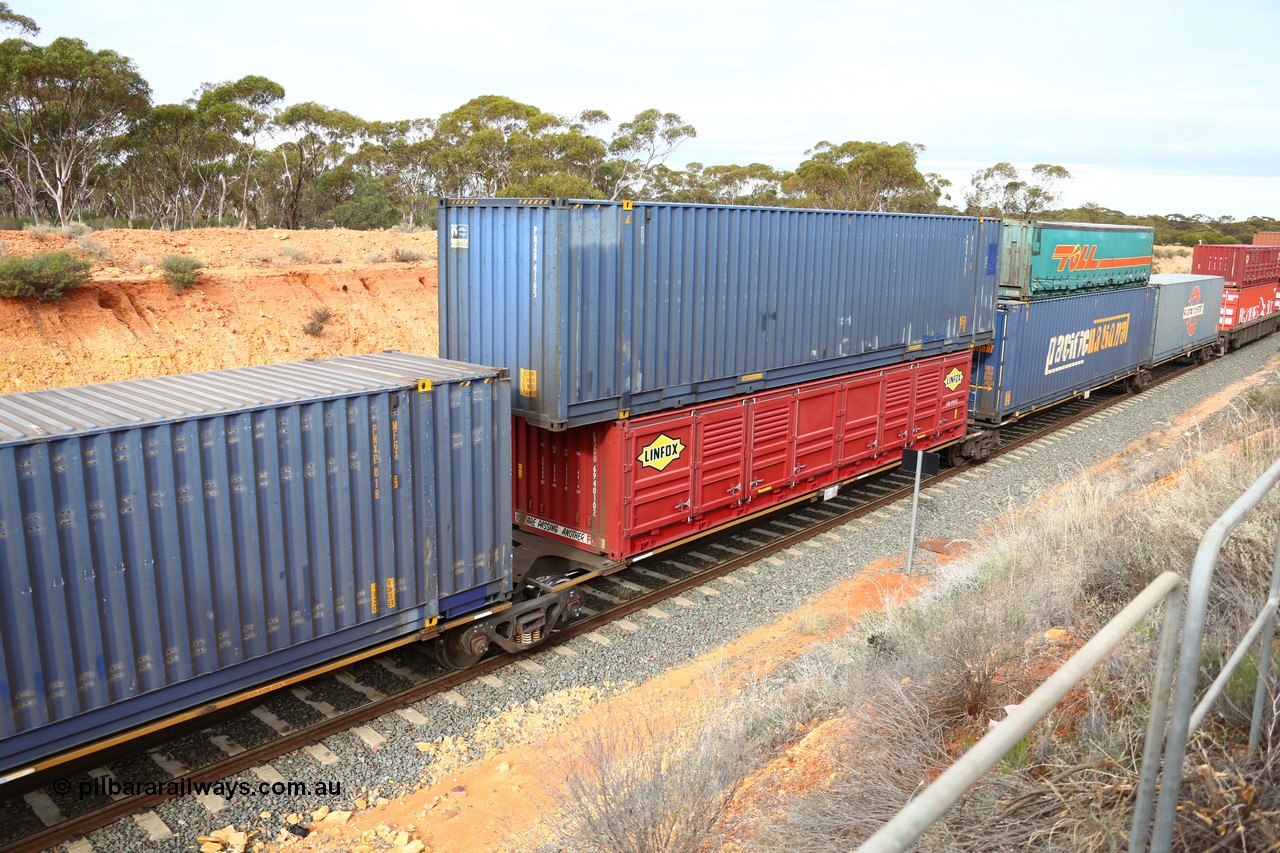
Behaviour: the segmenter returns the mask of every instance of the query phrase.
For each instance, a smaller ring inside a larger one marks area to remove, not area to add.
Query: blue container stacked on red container
[[[1226,308],[1221,274],[1150,278],[1151,230],[949,216],[547,199],[442,199],[440,210],[441,359],[390,353],[0,396],[0,784],[58,752],[224,701],[335,658],[355,657],[395,643],[426,640],[443,664],[465,668],[493,648],[533,649],[574,613],[574,592],[556,581],[565,571],[605,573],[787,504],[829,496],[847,482],[896,465],[903,449],[946,450],[955,461],[989,453],[1004,422],[1123,379],[1140,386],[1153,364],[1225,350],[1264,333],[1250,306]],[[1275,308],[1278,280],[1250,282]]]

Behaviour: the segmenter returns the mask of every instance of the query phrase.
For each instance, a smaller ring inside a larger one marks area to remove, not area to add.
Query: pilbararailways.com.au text
[[[74,790],[79,798],[135,796],[160,796],[173,797],[199,795],[217,795],[230,802],[241,797],[268,796],[289,796],[293,797],[313,795],[328,796],[342,795],[342,783],[338,781],[302,781],[256,782],[223,780],[219,781],[197,781],[187,778],[145,781],[123,781],[108,777],[97,777],[72,784],[68,779],[56,779],[50,787],[58,794],[67,795]]]

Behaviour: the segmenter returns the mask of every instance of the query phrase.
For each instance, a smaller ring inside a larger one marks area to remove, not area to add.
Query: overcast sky
[[[259,73],[285,86],[287,104],[312,100],[370,119],[433,118],[481,94],[501,94],[563,116],[598,107],[620,122],[649,107],[678,113],[699,132],[667,165],[761,162],[792,169],[818,141],[906,141],[926,145],[920,166],[953,180],[952,201],[960,206],[971,172],[996,162],[1061,164],[1075,176],[1062,187],[1065,205],[1093,202],[1131,214],[1280,215],[1280,0],[1070,0],[933,0],[850,2],[739,0],[364,0],[221,0],[216,4],[145,0],[10,0],[13,11],[33,17],[42,28],[37,43],[68,35],[133,58],[158,103],[184,100],[200,85]]]

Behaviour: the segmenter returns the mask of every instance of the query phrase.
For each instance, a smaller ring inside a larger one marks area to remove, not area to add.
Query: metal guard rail
[[[1162,600],[1166,606],[1160,634],[1150,710],[1129,843],[1130,853],[1142,853],[1146,848],[1157,775],[1163,762],[1163,780],[1151,842],[1152,851],[1163,853],[1170,848],[1189,732],[1198,728],[1255,642],[1261,643],[1248,752],[1251,757],[1259,745],[1280,589],[1280,537],[1278,533],[1268,600],[1199,704],[1193,708],[1210,586],[1220,550],[1228,535],[1280,480],[1280,464],[1278,460],[1209,527],[1201,541],[1188,583],[1186,615],[1179,652],[1179,621],[1182,609],[1181,580],[1174,572],[1162,573],[1076,653],[1002,721],[861,846],[858,853],[880,853],[905,850],[1011,750]],[[1178,659],[1176,692],[1172,691],[1174,657]],[[1164,760],[1160,762],[1161,744],[1165,743]]]

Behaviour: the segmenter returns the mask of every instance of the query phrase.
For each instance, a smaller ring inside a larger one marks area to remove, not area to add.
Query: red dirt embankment
[[[206,229],[172,233],[118,229],[96,232],[78,241],[54,234],[39,239],[26,232],[0,232],[0,244],[15,255],[62,249],[82,253],[87,245],[96,254],[91,280],[57,304],[0,298],[0,393],[394,349],[429,355],[438,355],[436,233]],[[165,254],[192,255],[204,263],[196,285],[176,294],[156,266]],[[302,327],[326,309],[330,314],[318,336],[309,334]],[[407,262],[393,262],[397,250],[422,258]]]

